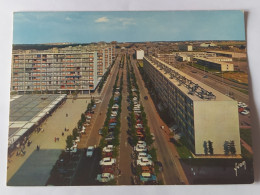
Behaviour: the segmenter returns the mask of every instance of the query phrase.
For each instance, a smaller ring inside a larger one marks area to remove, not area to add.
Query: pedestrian
[[[59,141],[59,137],[55,138],[58,140],[56,141]]]
[[[64,136],[64,132],[62,132],[62,136]]]
[[[56,136],[54,139],[55,143],[56,141]]]

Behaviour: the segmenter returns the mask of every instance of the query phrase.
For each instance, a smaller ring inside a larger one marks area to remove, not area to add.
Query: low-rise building
[[[215,60],[207,58],[194,58],[195,61],[200,65],[202,65],[208,67],[208,68],[217,70],[222,71],[234,71],[234,65],[230,63],[224,62],[226,61]]]

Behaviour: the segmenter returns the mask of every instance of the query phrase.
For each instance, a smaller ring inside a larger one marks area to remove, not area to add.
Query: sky
[[[14,12],[14,21],[13,44],[57,43],[62,42],[77,43],[86,43],[103,41],[108,42],[114,41],[123,42],[167,41],[203,40],[245,40],[244,19],[244,12],[237,10],[231,11],[168,11],[118,12]]]

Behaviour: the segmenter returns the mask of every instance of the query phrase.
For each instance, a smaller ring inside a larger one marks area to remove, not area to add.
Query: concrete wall
[[[214,154],[219,155],[224,154],[224,142],[227,141],[234,140],[236,149],[236,154],[241,154],[240,141],[239,121],[237,103],[236,101],[194,101],[194,118],[195,148],[195,152],[198,156],[199,154],[204,155],[204,149],[203,145],[204,141],[208,141],[209,140],[213,142]]]
[[[138,60],[142,60],[144,56],[144,51],[142,50],[136,50],[136,59]]]

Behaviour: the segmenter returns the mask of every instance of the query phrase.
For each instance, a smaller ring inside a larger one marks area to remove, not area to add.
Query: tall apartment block
[[[221,93],[195,79],[162,61],[154,57],[148,57],[144,56],[144,70],[153,84],[157,94],[164,106],[169,109],[169,114],[172,118],[174,122],[178,127],[179,132],[188,144],[191,151],[196,155],[204,155],[208,153],[209,149],[209,140],[212,144],[213,152],[214,155],[220,155],[227,154],[225,147],[226,143],[234,142],[235,146],[236,154],[241,154],[239,126],[239,122],[237,102]]]
[[[99,82],[106,71],[112,63],[115,57],[115,48],[111,45],[99,46],[88,45],[86,46],[80,46],[72,47],[70,46],[62,49],[54,48],[42,51],[38,50],[13,50],[11,85],[11,91],[23,92],[44,91],[68,91],[70,92],[78,90],[82,93],[88,93],[91,91],[95,90]]]

